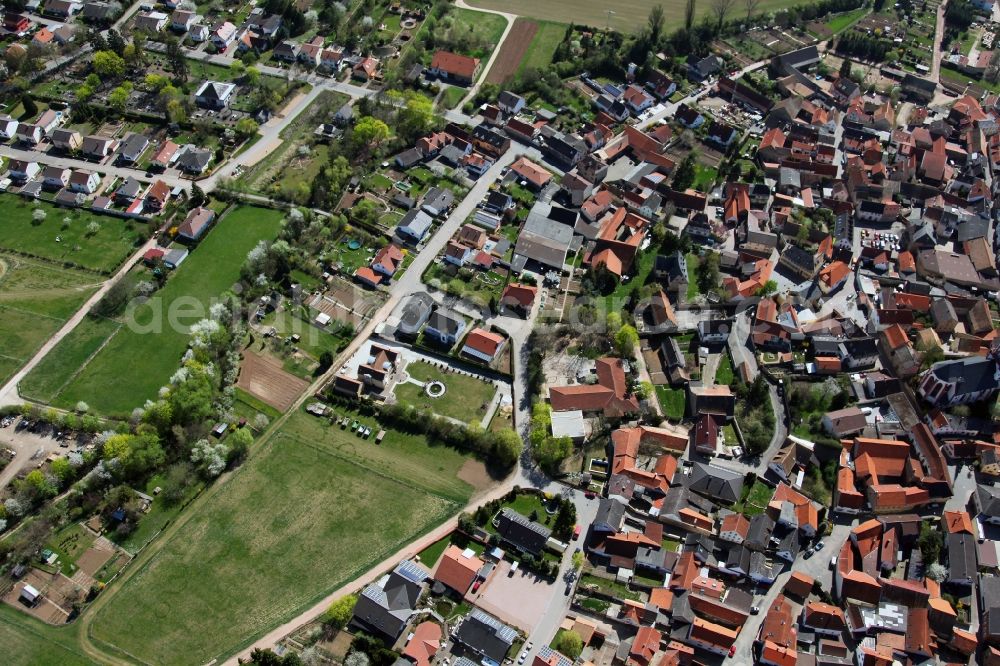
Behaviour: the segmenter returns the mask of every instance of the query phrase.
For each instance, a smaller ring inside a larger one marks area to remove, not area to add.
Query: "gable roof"
[[[445,51],[437,51],[432,58],[431,68],[446,72],[453,76],[464,78],[471,80],[475,75],[480,63],[480,59]]]
[[[435,580],[449,587],[462,595],[466,593],[476,578],[484,563],[471,549],[463,550],[452,543],[443,553],[438,563],[434,575]]]

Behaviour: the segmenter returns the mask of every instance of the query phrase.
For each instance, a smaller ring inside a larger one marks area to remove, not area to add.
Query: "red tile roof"
[[[432,58],[431,68],[446,72],[451,75],[468,79],[473,79],[480,62],[480,59],[445,51],[438,51]]]
[[[437,624],[430,621],[424,621],[414,629],[412,637],[403,651],[403,655],[410,658],[417,666],[430,666],[431,661],[440,647],[442,635],[442,628]]]
[[[542,187],[551,180],[552,174],[537,164],[522,156],[510,166],[511,171],[517,174],[536,187]]]
[[[558,411],[581,410],[590,412],[603,411],[606,416],[620,416],[637,412],[639,408],[638,399],[633,395],[626,396],[627,386],[623,363],[621,359],[606,357],[596,361],[597,384],[593,384],[556,387],[550,388],[550,400],[553,410]]]
[[[467,592],[475,579],[484,562],[469,551],[465,551],[457,546],[452,544],[445,550],[440,559],[433,578],[463,595]]]
[[[481,353],[491,357],[495,356],[498,351],[505,341],[502,336],[485,330],[481,328],[476,328],[470,332],[465,341],[465,345]]]

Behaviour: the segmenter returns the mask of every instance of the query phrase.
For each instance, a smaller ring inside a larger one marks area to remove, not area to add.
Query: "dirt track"
[[[502,84],[516,73],[538,28],[538,24],[533,21],[519,19],[515,23],[503,44],[495,62],[487,75],[486,83]]]

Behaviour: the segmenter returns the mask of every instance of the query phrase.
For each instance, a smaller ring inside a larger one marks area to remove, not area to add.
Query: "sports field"
[[[141,238],[139,232],[141,223],[131,222],[78,209],[71,210],[57,207],[41,201],[28,201],[10,194],[0,196],[0,218],[3,222],[3,233],[0,237],[0,249],[6,249],[57,262],[109,273],[126,259]],[[33,218],[36,210],[44,211],[45,217],[40,221]]]
[[[610,27],[622,31],[628,32],[644,25],[651,8],[657,5],[663,5],[665,17],[665,25],[668,32],[679,26],[683,19],[685,0],[620,0],[614,3],[597,0],[468,0],[467,5],[478,8],[497,10],[543,20],[584,25],[596,28]],[[800,0],[763,0],[754,12],[761,13],[801,4]],[[711,3],[706,0],[700,0],[696,5],[696,12],[699,17],[711,13]],[[742,2],[734,5],[728,16],[730,20],[746,14]],[[608,9],[613,11],[609,19]]]
[[[61,267],[48,262],[0,252],[0,342],[0,385],[4,382],[19,368],[26,363],[42,344],[58,330],[83,304],[103,279],[95,274]]]
[[[177,369],[189,340],[187,332],[170,325],[170,314],[179,302],[204,305],[206,311],[211,299],[220,295],[236,283],[247,254],[259,240],[271,240],[276,236],[282,217],[280,211],[244,206],[235,208],[221,219],[215,227],[148,303],[136,308],[133,319],[138,324],[155,329],[152,333],[130,325],[79,326],[53,350],[56,361],[40,364],[25,380],[28,389],[48,397],[53,404],[68,408],[80,401],[88,403],[94,411],[105,414],[126,414],[153,396]],[[95,328],[99,328],[110,337],[96,338]],[[188,317],[180,323],[191,325],[197,318]],[[89,358],[83,367],[73,365]],[[153,326],[154,318],[159,318],[159,325]]]
[[[380,445],[300,411],[292,415],[280,432],[251,457],[250,461],[191,514],[189,519],[144,568],[135,572],[93,619],[91,637],[149,663],[168,664],[202,663],[230,654],[272,627],[291,618],[459,510],[474,490],[457,476],[467,458],[451,450],[429,445],[422,437],[389,431]],[[378,427],[373,419],[350,414],[373,429]]]

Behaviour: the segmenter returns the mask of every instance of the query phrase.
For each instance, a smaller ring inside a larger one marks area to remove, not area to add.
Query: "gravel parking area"
[[[557,591],[556,585],[525,571],[520,569],[512,576],[508,575],[511,563],[505,560],[501,562],[488,581],[474,594],[468,594],[465,599],[507,623],[529,633],[541,619],[549,605],[551,598]]]

